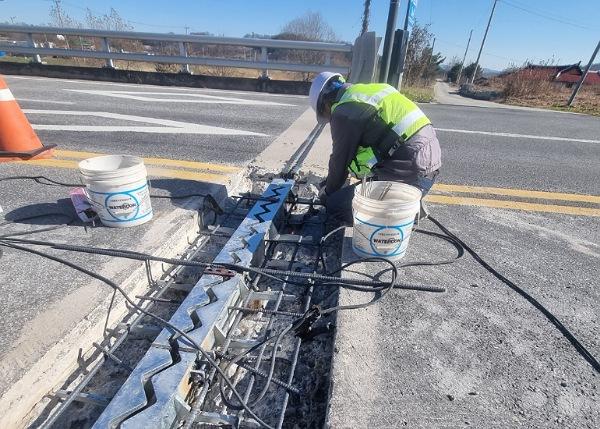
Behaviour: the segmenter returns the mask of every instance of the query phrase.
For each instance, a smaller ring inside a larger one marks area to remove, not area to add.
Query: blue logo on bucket
[[[132,195],[126,192],[121,193],[116,193],[108,195],[105,200],[105,206],[109,214],[116,220],[126,220],[124,221],[135,219],[139,211],[139,201]]]
[[[104,202],[104,209],[112,219],[106,219],[102,218],[104,222],[131,222],[153,214],[150,206],[146,213],[140,213],[140,202],[134,193],[140,191],[147,191],[147,184],[142,186],[128,191],[107,193],[94,191],[88,189],[88,192],[101,195],[105,195]]]
[[[401,225],[380,225],[374,224],[355,218],[355,221],[375,228],[368,238],[364,235],[362,236],[367,239],[373,253],[366,252],[353,246],[353,248],[361,253],[373,256],[379,256],[383,257],[398,256],[406,251],[406,247],[402,248],[403,246],[405,235],[403,228],[411,228],[414,223],[414,220]],[[379,247],[387,248],[383,250]],[[355,233],[357,230],[355,227]]]

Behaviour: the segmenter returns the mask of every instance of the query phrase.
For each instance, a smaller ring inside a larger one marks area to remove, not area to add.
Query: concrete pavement
[[[396,291],[368,309],[341,312],[338,317],[328,424],[332,428],[377,427],[385,428],[500,427],[594,428],[600,423],[597,407],[598,388],[597,373],[550,321],[536,308],[489,273],[467,256],[449,266],[404,268],[401,272],[402,281],[443,286],[449,290],[443,295]],[[600,295],[596,287],[600,257],[600,237],[596,222],[600,213],[597,162],[600,158],[599,119],[594,117],[528,109],[426,104],[421,106],[434,123],[443,149],[443,167],[431,194],[427,198],[431,213],[477,251],[489,263],[527,292],[567,327],[597,360],[600,356],[598,313]],[[454,254],[450,245],[415,233],[405,262],[437,260]],[[327,127],[303,166],[304,174],[326,176],[331,140]],[[340,304],[352,304],[369,300],[363,294],[341,291]],[[347,242],[344,262],[354,258]],[[436,229],[430,222],[423,222],[423,228]]]

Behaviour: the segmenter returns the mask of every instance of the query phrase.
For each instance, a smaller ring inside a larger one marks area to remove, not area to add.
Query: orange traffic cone
[[[45,146],[41,143],[2,77],[0,77],[0,162],[52,157],[52,150],[56,145]]]

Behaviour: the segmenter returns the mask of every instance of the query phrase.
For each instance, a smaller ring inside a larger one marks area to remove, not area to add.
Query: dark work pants
[[[329,196],[327,197],[326,204],[328,223],[331,225],[337,224],[350,226],[353,224],[352,205],[356,184],[343,187]],[[437,175],[437,171],[428,176],[422,176],[418,178],[416,183],[409,183],[410,185],[418,187],[422,192],[424,198],[433,185]]]

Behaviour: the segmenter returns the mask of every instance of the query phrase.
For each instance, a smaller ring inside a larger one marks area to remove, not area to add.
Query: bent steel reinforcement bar
[[[186,341],[165,327],[94,425],[94,429],[115,428],[170,428],[174,422],[189,410],[186,400],[190,392],[190,380],[198,355]],[[236,306],[247,290],[240,274],[216,284],[222,277],[210,274],[202,276],[170,320],[172,324],[184,331],[206,350],[211,350],[217,338],[222,338],[232,322],[230,307]],[[268,201],[258,201],[215,259],[214,263],[232,263],[249,266],[267,237],[274,221],[280,214],[294,182],[289,180],[274,180],[262,195]]]

